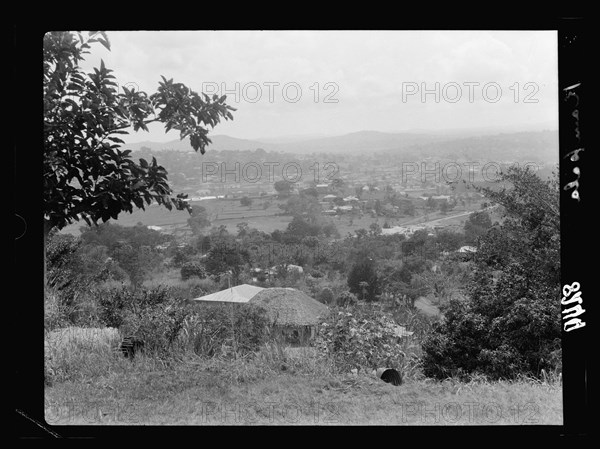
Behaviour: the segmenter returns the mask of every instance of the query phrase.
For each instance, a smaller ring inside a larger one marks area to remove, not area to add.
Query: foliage
[[[357,302],[357,296],[352,293],[348,291],[344,291],[337,297],[336,301],[337,305],[341,306],[342,307],[354,306]]]
[[[268,340],[268,319],[264,309],[247,303],[242,307],[230,304],[199,304],[193,308],[193,312],[186,318],[183,334],[188,345],[196,354],[210,357],[223,354],[232,354],[234,350],[241,355],[258,350],[260,346]]]
[[[465,240],[468,243],[473,244],[477,243],[477,239],[481,236],[483,236],[492,225],[492,223],[488,213],[484,211],[479,211],[471,214],[466,222],[464,226]]]
[[[232,241],[225,239],[220,239],[211,243],[211,247],[208,253],[205,266],[208,273],[212,275],[220,275],[230,270],[234,276],[239,275],[242,265],[248,261],[250,256],[247,250],[242,250]]]
[[[46,287],[47,299],[45,303],[46,323],[52,327],[78,320],[82,314],[85,307],[85,293],[101,282],[120,277],[120,268],[102,251],[93,251],[97,247],[88,248],[84,246],[81,240],[70,235],[62,235],[52,231],[49,236],[46,251],[47,280]]]
[[[246,196],[245,196],[241,198],[240,203],[241,205],[245,207],[249,207],[253,204],[253,200],[250,198]]]
[[[375,264],[372,258],[366,258],[353,266],[348,275],[347,283],[352,293],[356,294],[359,298],[368,300],[369,301],[374,301],[379,293],[380,288],[379,283],[379,278],[375,269]]]
[[[108,222],[95,226],[87,226],[79,228],[81,233],[80,237],[85,245],[96,245],[106,247],[109,251],[109,256],[112,250],[125,242],[137,249],[143,246],[151,247],[155,247],[173,240],[171,236],[149,228],[141,223],[135,226],[128,227],[113,223]]]
[[[180,271],[181,275],[181,279],[185,281],[186,280],[192,277],[197,277],[202,279],[206,277],[206,272],[203,266],[199,263],[195,261],[190,261],[183,264]]]
[[[120,267],[126,272],[133,287],[136,288],[140,286],[147,277],[147,275],[159,266],[162,261],[162,256],[155,250],[147,246],[137,248],[127,243],[123,243],[113,250],[114,259],[118,261]]]
[[[442,251],[450,252],[458,250],[463,245],[465,238],[464,234],[445,230],[443,230],[436,235],[436,241],[438,248]]]
[[[434,330],[423,344],[424,353],[424,370],[426,375],[439,378],[457,374],[483,373],[492,378],[513,378],[520,374],[539,376],[543,369],[549,371],[560,368],[560,275],[558,201],[558,189],[556,180],[542,181],[529,170],[513,168],[502,175],[500,182],[510,182],[512,189],[483,190],[490,198],[504,206],[506,215],[502,224],[496,225],[480,238],[478,251],[474,258],[475,269],[467,287],[468,298],[451,300],[443,310],[445,318]]]
[[[55,227],[61,228],[81,218],[89,224],[114,218],[122,211],[129,211],[156,202],[170,209],[174,206],[179,209],[187,208],[183,194],[171,198],[171,189],[167,182],[167,172],[154,158],[149,162],[142,158],[137,164],[130,157],[131,152],[118,149],[124,142],[118,135],[127,133],[128,128],[148,130],[147,125],[156,121],[164,123],[166,130],[179,129],[181,139],[189,137],[191,146],[202,153],[209,140],[205,126],[214,127],[222,119],[232,119],[231,108],[225,102],[225,96],[202,97],[181,83],[176,83],[163,77],[156,92],[151,95],[124,87],[120,94],[112,72],[101,60],[100,67],[89,73],[85,74],[79,65],[94,43],[99,43],[111,50],[106,33],[90,32],[86,38],[82,33],[50,32],[43,36],[43,98],[44,118],[43,199],[46,230]]]
[[[334,303],[335,299],[333,291],[329,287],[325,287],[320,291],[318,296],[317,298],[321,303],[329,305]]]
[[[290,193],[292,189],[292,185],[290,182],[283,180],[279,180],[274,183],[274,187],[280,197],[284,197],[289,196]]]
[[[390,314],[370,306],[348,309],[334,308],[326,320],[321,323],[319,331],[315,344],[320,351],[333,359],[337,368],[343,372],[348,372],[353,368],[366,369],[373,369],[381,367],[399,368],[403,361],[404,354],[401,349],[400,343],[401,339],[397,334],[397,324]]]

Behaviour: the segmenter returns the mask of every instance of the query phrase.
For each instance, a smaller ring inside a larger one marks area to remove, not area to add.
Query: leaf
[[[110,41],[108,37],[105,32],[101,32],[102,37],[99,37],[98,40],[106,49],[110,51],[111,50]]]

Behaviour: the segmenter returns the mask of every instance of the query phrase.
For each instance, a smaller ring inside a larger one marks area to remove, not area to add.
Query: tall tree
[[[359,297],[371,301],[375,300],[380,291],[379,280],[375,267],[375,264],[372,258],[365,258],[354,265],[351,269],[348,275],[347,283],[351,292],[355,294]]]

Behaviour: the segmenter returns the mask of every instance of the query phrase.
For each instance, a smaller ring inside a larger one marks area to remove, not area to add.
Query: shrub
[[[266,313],[263,309],[247,303],[241,307],[229,304],[198,304],[193,307],[193,311],[189,314],[184,323],[182,335],[182,343],[187,349],[192,350],[198,355],[211,357],[217,355],[233,354],[235,349],[240,355],[255,351],[268,340],[268,319]]]
[[[503,206],[505,211],[502,223],[492,226],[487,214],[474,214],[469,222],[475,230],[476,225],[487,231],[478,236],[478,249],[473,258],[474,272],[467,285],[467,298],[460,300],[451,300],[443,310],[445,317],[433,330],[423,344],[424,355],[423,364],[425,375],[438,378],[459,374],[485,374],[489,379],[509,378],[514,379],[521,375],[540,377],[542,372],[558,370],[560,366],[561,351],[560,274],[560,228],[558,179],[543,181],[530,170],[511,166],[498,180],[513,187],[499,189],[483,188],[486,197]]]
[[[340,306],[346,307],[347,306],[354,306],[357,302],[357,296],[352,293],[348,291],[343,291],[338,297],[336,302]]]
[[[204,268],[200,263],[194,261],[190,261],[184,263],[181,268],[181,279],[185,281],[194,276],[202,279],[206,277],[206,272]]]
[[[369,370],[381,367],[386,367],[400,369],[405,355],[402,348],[404,337],[399,335],[400,328],[391,315],[380,310],[370,305],[349,310],[337,308],[321,323],[318,336],[315,343],[320,352],[333,360],[337,369],[342,372],[347,372],[354,368],[365,369]]]
[[[143,342],[144,351],[160,357],[169,357],[176,353],[178,348],[174,346],[180,332],[183,328],[184,322],[190,312],[190,308],[183,301],[175,299],[168,299],[168,300],[147,305],[136,312],[129,310],[125,315],[121,329],[124,335],[132,335]]]
[[[333,292],[330,287],[324,287],[320,292],[317,298],[321,303],[326,304],[333,304],[334,300],[335,300]]]
[[[323,272],[316,269],[311,269],[309,273],[309,275],[315,278],[321,278],[325,276],[325,275]]]

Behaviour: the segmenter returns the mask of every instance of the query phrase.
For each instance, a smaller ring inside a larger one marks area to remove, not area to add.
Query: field
[[[384,382],[369,372],[334,374],[326,360],[319,358],[312,348],[287,348],[277,345],[264,345],[258,352],[234,360],[217,357],[206,359],[187,354],[169,362],[140,355],[130,362],[114,349],[114,332],[109,331],[73,328],[46,336],[46,365],[52,380],[45,390],[45,421],[52,425],[129,425],[133,424],[228,425],[515,425],[562,425],[562,387],[559,379],[505,381],[489,382],[482,378],[474,378],[467,383],[450,379],[441,382],[425,379],[415,373],[406,373],[403,385],[395,386]]]
[[[256,199],[250,208],[241,206],[239,199],[234,200],[222,199],[196,201],[189,204],[204,206],[207,210],[212,226],[225,225],[230,233],[237,233],[237,224],[244,221],[250,226],[269,233],[277,229],[285,229],[291,220],[291,216],[283,216],[275,215],[281,212],[278,201],[270,200],[271,204],[267,209],[263,208],[264,199]],[[110,222],[124,226],[133,226],[140,222],[147,226],[157,226],[164,227],[166,232],[190,230],[187,224],[189,215],[186,211],[168,210],[164,207],[156,205],[151,205],[144,210],[136,209],[131,213],[121,213],[118,219]],[[64,228],[61,232],[79,236],[79,228],[86,223],[74,223]]]
[[[229,233],[238,233],[237,223],[246,222],[250,228],[255,228],[268,233],[278,230],[285,230],[293,217],[286,215],[279,215],[282,211],[278,206],[284,202],[273,198],[256,198],[250,207],[241,206],[239,199],[219,199],[191,202],[192,205],[200,205],[206,208],[212,226],[226,226]],[[374,219],[369,213],[362,216],[338,215],[331,218],[342,238],[354,233],[358,229],[368,229],[372,223],[376,223],[383,227],[386,222],[391,226],[426,224],[431,226],[438,225],[448,228],[461,229],[468,217],[469,212],[480,210],[480,203],[474,203],[466,209],[459,207],[444,215],[440,212],[426,213],[419,209],[414,217],[406,216],[395,218],[378,217]],[[143,210],[137,209],[131,213],[121,213],[118,219],[111,222],[124,226],[133,226],[140,222],[147,226],[158,226],[168,233],[186,233],[191,234],[187,221],[189,215],[186,211],[168,210],[163,206],[153,205]],[[79,228],[86,225],[80,222],[72,224],[64,228],[61,232],[79,236]],[[262,206],[268,201],[267,207]]]

